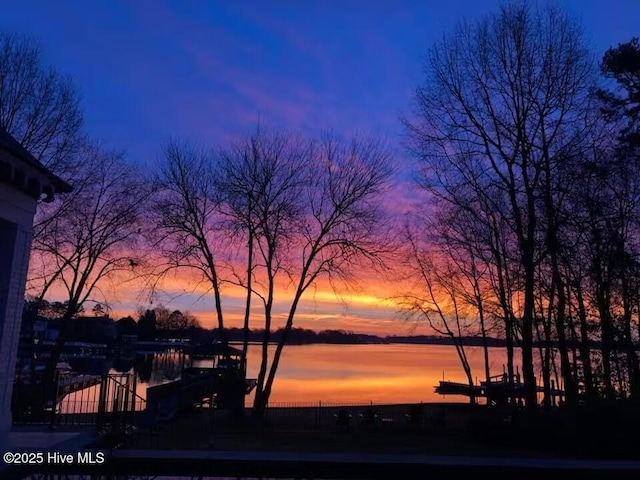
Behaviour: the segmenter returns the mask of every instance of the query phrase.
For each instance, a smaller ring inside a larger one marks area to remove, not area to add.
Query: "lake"
[[[454,346],[444,345],[378,344],[362,345],[312,344],[288,346],[284,349],[271,395],[271,403],[354,403],[455,402],[464,401],[465,397],[453,396],[444,397],[435,393],[434,388],[441,379],[466,382]],[[163,353],[137,360],[135,369],[138,375],[138,393],[144,398],[146,387],[179,379],[182,363],[189,358],[176,353]],[[483,352],[481,347],[467,347],[467,353],[475,379],[484,380]],[[506,351],[501,348],[490,348],[491,374],[501,374],[506,363]],[[259,370],[260,346],[250,346],[248,357],[248,378],[256,378]],[[197,361],[194,366],[206,366],[207,361]],[[252,401],[249,396],[247,406]]]

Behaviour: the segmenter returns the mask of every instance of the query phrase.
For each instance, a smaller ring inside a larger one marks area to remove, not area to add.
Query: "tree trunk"
[[[580,354],[583,370],[585,386],[585,393],[588,399],[592,400],[596,398],[597,394],[593,380],[590,348],[589,341],[590,343],[586,310],[581,285],[579,281],[576,285],[576,298],[578,305],[578,313],[580,324]]]
[[[526,405],[529,410],[536,409],[537,405],[536,380],[533,361],[533,325],[535,310],[535,269],[533,259],[533,239],[528,239],[524,242],[523,255],[523,264],[525,273],[524,296],[524,310],[522,320],[522,366]]]
[[[623,306],[623,315],[625,340],[624,342],[626,351],[629,382],[629,389],[631,397],[635,399],[640,399],[640,367],[637,355],[633,341],[631,324],[632,312],[631,307],[632,303],[628,281],[626,277],[626,272],[623,272],[621,280],[622,284]]]
[[[543,380],[544,396],[543,400],[545,409],[550,409],[551,405],[551,392],[550,353],[551,353],[550,338],[551,334],[548,321],[543,324],[544,335],[540,330],[539,322],[536,322],[536,329],[539,353],[541,364],[541,371]]]
[[[611,362],[613,331],[609,307],[608,296],[605,291],[608,287],[605,281],[596,286],[596,293],[597,303],[601,324],[601,349],[603,368],[603,380],[605,391],[605,397],[612,400],[615,396],[615,392],[612,381],[613,375],[613,371]]]
[[[256,392],[253,409],[254,416],[258,417],[262,417],[267,406],[270,394],[270,387],[267,375],[268,365],[268,351],[272,318],[272,312],[275,283],[271,267],[271,257],[267,260],[268,282],[268,292],[265,304],[265,327],[262,344],[262,350],[261,363],[257,381]],[[273,361],[276,362],[275,355]],[[285,336],[285,332],[283,332],[283,337]],[[276,349],[276,355],[279,353]],[[293,320],[291,317],[291,324]],[[282,341],[282,337],[279,345]]]
[[[489,354],[485,321],[484,316],[484,310],[482,304],[482,300],[478,298],[478,311],[481,328],[482,341],[483,347],[484,366],[485,376],[485,380],[489,385],[490,379],[490,361]]]
[[[245,306],[245,312],[243,326],[243,341],[241,359],[241,367],[246,373],[249,336],[249,325],[251,309],[252,287],[253,259],[253,236],[251,231],[249,235],[248,248],[247,282],[247,296]]]
[[[551,255],[554,281],[556,287],[558,299],[555,318],[556,318],[556,332],[558,339],[558,348],[560,355],[561,371],[564,384],[565,397],[566,405],[572,407],[577,406],[577,393],[571,367],[567,342],[566,337],[566,298],[564,284],[559,271],[557,257],[553,251]]]
[[[257,418],[263,418],[265,414],[268,403],[268,397],[262,389],[259,390],[256,388],[252,412],[252,415]]]
[[[513,323],[514,321],[510,313],[505,319],[506,339],[507,361],[507,372],[509,383],[512,383],[514,378],[515,373],[514,362],[514,350]]]
[[[290,332],[293,326],[293,321],[297,306],[304,292],[304,291],[300,285],[292,302],[286,324],[282,332],[281,338],[276,347],[272,362],[263,393],[264,397],[262,401],[266,404],[270,396],[273,384],[279,364],[283,348],[287,341]]]
[[[514,377],[514,344],[513,329],[514,321],[513,314],[507,296],[507,285],[506,275],[503,264],[503,256],[501,251],[498,230],[497,226],[494,219],[492,224],[493,240],[491,247],[492,254],[496,265],[496,272],[498,283],[497,287],[499,300],[504,316],[505,339],[507,355],[507,372],[509,382],[512,382]]]

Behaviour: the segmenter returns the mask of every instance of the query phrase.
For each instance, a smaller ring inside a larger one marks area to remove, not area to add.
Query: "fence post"
[[[53,395],[51,411],[49,428],[54,430],[56,420],[55,415],[56,417],[57,400],[59,391],[60,383],[60,375],[57,370],[54,374],[54,382]],[[45,394],[45,402],[46,400],[46,392]]]
[[[124,375],[126,375],[125,392],[124,409],[123,428],[125,431],[130,421],[130,411],[131,413],[130,404],[130,394],[131,396],[130,387],[130,378],[128,373]]]
[[[132,373],[133,381],[133,400],[132,398],[133,404],[133,409],[134,415],[137,410],[136,406],[137,400],[138,402],[137,387],[137,377],[136,372]]]
[[[121,417],[122,415],[121,411],[122,393],[121,394],[122,388],[121,384],[116,384],[115,388],[115,392],[113,406],[113,418],[111,424],[111,431],[113,435],[119,432],[119,425],[121,421]]]
[[[100,387],[98,403],[98,408],[96,426],[96,430],[98,434],[99,434],[103,426],[106,407],[106,397],[108,386],[108,374],[103,375],[100,383]]]

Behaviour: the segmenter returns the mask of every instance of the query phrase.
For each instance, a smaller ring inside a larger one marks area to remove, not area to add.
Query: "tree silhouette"
[[[182,143],[171,142],[165,150],[165,162],[159,180],[160,187],[156,210],[163,254],[170,262],[166,269],[187,268],[199,272],[213,290],[218,323],[218,332],[225,338],[222,284],[232,284],[247,289],[244,342],[248,339],[248,314],[254,296],[262,303],[264,317],[261,361],[254,402],[254,413],[261,415],[267,405],[284,346],[293,327],[295,314],[305,292],[323,276],[334,282],[352,280],[354,268],[364,262],[375,268],[383,265],[386,252],[384,217],[380,208],[381,199],[392,171],[389,154],[379,140],[355,138],[346,142],[327,135],[319,142],[302,139],[286,133],[268,133],[260,128],[254,135],[218,155],[196,150]],[[284,288],[292,290],[292,299],[287,303],[285,324],[272,357],[268,353],[275,303]]]
[[[82,183],[76,185],[72,201],[64,200],[50,205],[53,210],[58,209],[43,229],[43,233],[34,239],[30,268],[39,275],[33,274],[29,286],[41,300],[53,285],[59,285],[65,294],[66,310],[64,314],[61,330],[47,365],[47,378],[52,377],[67,334],[72,329],[73,321],[86,301],[96,301],[96,296],[101,295],[104,301],[103,285],[107,280],[117,278],[121,282],[142,263],[142,251],[139,247],[139,222],[148,193],[148,187],[141,183],[141,176],[136,174],[134,168],[126,164],[119,153],[105,152],[93,146],[83,152]]]
[[[144,341],[151,341],[155,340],[156,336],[157,329],[156,320],[156,315],[154,310],[147,310],[143,312],[140,312],[137,327],[138,336],[139,340]]]
[[[4,128],[41,163],[57,174],[65,178],[78,167],[73,154],[81,139],[80,130],[82,123],[82,115],[80,111],[78,95],[72,82],[53,68],[43,65],[40,45],[28,36],[14,34],[0,33],[0,125]]]
[[[610,118],[622,120],[624,124],[621,131],[624,141],[633,145],[640,146],[640,39],[634,37],[628,42],[619,44],[616,48],[611,48],[605,53],[601,65],[601,69],[605,77],[616,81],[617,90],[598,89],[598,94],[603,103],[603,110]]]
[[[590,91],[595,81],[593,63],[575,23],[554,6],[538,9],[526,3],[506,4],[495,14],[475,23],[463,23],[453,34],[446,36],[431,49],[425,66],[426,82],[416,92],[416,116],[407,123],[415,152],[423,162],[421,185],[434,197],[465,209],[481,223],[507,226],[505,230],[493,228],[494,233],[506,233],[506,238],[487,239],[487,246],[504,245],[507,252],[493,248],[492,263],[504,273],[509,272],[511,285],[500,287],[521,296],[521,310],[511,312],[507,295],[501,292],[507,333],[513,328],[521,338],[523,373],[529,407],[537,405],[533,349],[535,322],[540,316],[536,310],[537,273],[541,264],[548,260],[555,294],[550,298],[558,304],[549,319],[554,321],[556,336],[563,343],[566,327],[564,289],[557,267],[557,230],[565,185],[562,181],[571,161],[584,150],[583,139],[591,134],[587,113],[591,107]],[[570,396],[573,390],[566,348],[561,348],[562,373]]]

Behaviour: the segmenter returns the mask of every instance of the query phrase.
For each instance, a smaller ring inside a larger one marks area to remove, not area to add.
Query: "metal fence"
[[[363,438],[371,434],[373,438],[407,434],[427,435],[440,434],[447,435],[468,429],[473,412],[469,405],[445,404],[403,404],[395,405],[370,403],[339,403],[311,402],[307,403],[270,403],[262,416],[254,416],[249,406],[245,409],[243,417],[239,418],[232,411],[215,408],[195,408],[167,422],[157,422],[146,428],[139,428],[129,444],[131,448],[148,449],[210,449],[259,448],[276,443],[285,444],[299,441],[303,443],[342,441],[353,436]],[[317,434],[311,441],[310,433]]]
[[[445,404],[390,404],[370,402],[366,403],[338,403],[319,402],[315,403],[270,403],[265,412],[264,418],[267,424],[285,428],[294,428],[323,430],[344,427],[356,428],[360,426],[368,427],[373,426],[392,428],[408,427],[412,428],[443,427],[446,423],[453,427],[458,421],[459,415],[453,416],[446,414],[452,411],[452,406]]]
[[[14,425],[48,425],[53,428],[79,426],[94,426],[99,429],[132,423],[136,413],[145,409],[147,401],[136,393],[136,380],[133,374],[86,375],[71,373],[65,373],[57,376],[53,394],[46,396],[43,385],[37,385],[27,388],[19,385],[15,392],[12,411]]]
[[[360,403],[300,402],[270,403],[259,420],[254,418],[250,406],[245,409],[244,415],[250,424],[257,421],[262,426],[278,430],[299,431],[331,431],[348,428],[352,430],[365,429],[373,427],[394,430],[407,429],[418,430],[466,428],[469,422],[470,412],[468,405],[423,403],[413,404]],[[229,418],[229,412],[213,408],[208,411],[208,428],[215,432],[225,431],[229,427],[233,430],[234,420]],[[204,423],[200,428],[205,428]]]
[[[135,424],[135,416],[137,411],[145,410],[146,405],[146,401],[136,393],[136,374],[110,374],[106,375],[101,379],[96,422],[96,427],[99,434],[118,434],[127,433]]]

